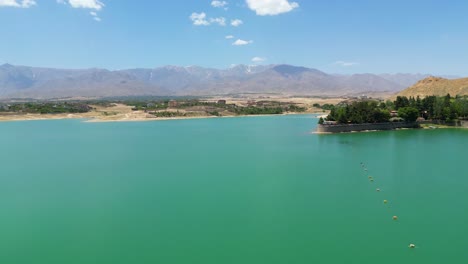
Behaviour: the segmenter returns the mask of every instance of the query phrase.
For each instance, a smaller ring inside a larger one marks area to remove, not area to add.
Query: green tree
[[[346,108],[340,108],[335,112],[337,112],[337,116],[336,121],[343,124],[347,123],[348,121]]]
[[[375,109],[372,116],[373,120],[371,120],[375,123],[377,123],[388,122],[391,117],[389,111],[385,110]]]
[[[386,105],[386,109],[390,111],[393,110],[395,110],[395,105],[393,101],[389,100],[388,99],[385,103]]]
[[[397,96],[395,103],[394,101],[395,106],[395,110],[399,110],[397,109],[404,107],[408,107],[410,106],[410,102],[408,98],[404,96]]]
[[[398,110],[398,115],[406,121],[408,122],[412,122],[416,121],[419,115],[419,112],[417,108],[411,107],[403,107]]]

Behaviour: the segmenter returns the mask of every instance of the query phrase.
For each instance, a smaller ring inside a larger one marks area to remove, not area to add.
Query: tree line
[[[427,96],[423,98],[418,97],[412,97],[398,96],[395,101],[388,100],[384,102],[373,101],[369,100],[365,101],[356,101],[346,104],[340,104],[332,107],[330,113],[326,119],[321,118],[318,123],[323,124],[325,120],[330,121],[335,121],[340,124],[344,124],[379,123],[393,121],[399,121],[414,122],[420,117],[429,120],[438,120],[451,121],[459,119],[464,119],[468,118],[468,96],[462,96],[452,97],[448,94],[442,97],[432,96]],[[392,119],[391,111],[397,111],[398,117]]]
[[[16,103],[4,104],[0,105],[0,112],[18,113],[45,114],[52,114],[75,113],[85,113],[90,111],[93,109],[85,103],[77,102],[28,102],[26,103]]]
[[[413,97],[398,96],[394,102],[389,104],[389,107],[393,107],[394,109],[399,111],[402,108],[412,108],[417,110],[420,114],[420,116],[426,119],[437,120],[452,121],[458,119],[466,119],[468,116],[468,96],[460,96],[452,97],[448,94],[442,97],[432,96],[426,96],[425,98]]]

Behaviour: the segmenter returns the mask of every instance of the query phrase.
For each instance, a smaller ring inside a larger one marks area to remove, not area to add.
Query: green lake
[[[312,134],[318,120],[310,115],[275,116],[141,122],[89,123],[77,120],[6,122],[0,124],[0,264],[144,264],[148,263],[179,264],[293,264],[408,263],[415,264],[468,263],[468,129],[411,130],[325,135]],[[366,165],[368,175],[361,166],[361,161]],[[417,248],[407,248],[413,242]]]

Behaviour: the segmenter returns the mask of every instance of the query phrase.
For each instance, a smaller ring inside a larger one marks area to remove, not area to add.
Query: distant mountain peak
[[[223,71],[230,72],[236,72],[240,74],[242,73],[245,74],[249,74],[247,75],[258,73],[266,70],[267,69],[271,68],[271,65],[258,65],[252,64],[254,65],[239,64],[235,64],[237,65],[232,65],[227,69]]]
[[[311,71],[312,69],[300,66],[294,66],[285,64],[281,64],[273,67],[273,70],[279,73],[284,74],[293,75],[300,74],[302,73]]]
[[[14,65],[7,63],[0,65],[0,67],[5,68],[11,68],[16,67]]]
[[[434,76],[430,76],[426,78],[419,81],[418,82],[417,84],[431,84],[435,82],[438,82],[444,80],[448,80],[445,78]]]

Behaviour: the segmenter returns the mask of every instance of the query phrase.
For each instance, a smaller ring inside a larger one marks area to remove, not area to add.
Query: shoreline
[[[319,124],[316,129],[317,132],[322,133],[330,133],[334,134],[339,133],[362,132],[369,131],[382,131],[386,130],[407,129],[415,129],[420,128],[420,124],[416,122],[385,122],[383,123],[372,123],[350,124],[343,124],[323,125]]]
[[[333,125],[323,126],[318,125],[316,130],[312,132],[312,134],[325,135],[341,134],[356,133],[366,133],[371,132],[390,131],[408,130],[421,129],[425,130],[446,129],[467,129],[468,126],[454,126],[442,125],[430,123],[422,124],[416,122],[412,123],[407,123],[407,125],[400,126],[386,127],[388,125],[391,123],[366,124],[357,124],[337,125]],[[386,126],[384,128],[378,128],[379,126]],[[333,126],[337,129],[329,129]],[[359,129],[352,129],[357,128]]]
[[[108,104],[90,103],[86,105],[91,108],[90,111],[82,113],[63,113],[49,114],[29,113],[18,111],[14,112],[0,112],[0,122],[19,121],[50,120],[75,119],[83,119],[83,122],[137,122],[160,121],[175,120],[196,119],[234,117],[261,116],[280,115],[303,114],[311,114],[315,116],[324,115],[327,111],[312,105],[317,104],[335,104],[342,101],[344,98],[304,98],[300,97],[248,98],[242,98],[226,97],[221,99],[237,106],[246,107],[252,105],[252,100],[256,101],[267,100],[280,104],[290,104],[304,107],[306,111],[302,112],[284,112],[280,114],[258,114],[250,115],[241,114],[237,115],[235,112],[226,110],[222,107],[214,110],[218,111],[220,115],[212,115],[209,111],[213,111],[212,106],[191,106],[187,108],[177,108],[177,106],[169,106],[163,111],[170,112],[181,112],[181,114],[173,114],[173,117],[167,116],[156,117],[144,109],[135,108],[137,107],[121,102],[113,102]],[[220,98],[207,98],[202,102],[216,103]]]
[[[240,115],[218,116],[209,116],[167,117],[160,118],[142,117],[132,117],[128,115],[122,116],[124,117],[112,118],[115,116],[110,116],[111,118],[102,118],[101,116],[93,115],[88,114],[90,113],[78,114],[61,114],[57,115],[49,114],[32,114],[18,115],[0,116],[0,123],[7,122],[35,121],[59,120],[72,119],[84,119],[83,123],[84,122],[89,123],[98,123],[121,122],[143,122],[160,121],[181,120],[200,119],[223,118],[248,117],[276,116],[297,115],[317,115],[321,113],[310,113],[290,112],[292,113],[274,114],[250,115]],[[2,118],[7,117],[9,118]]]

